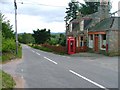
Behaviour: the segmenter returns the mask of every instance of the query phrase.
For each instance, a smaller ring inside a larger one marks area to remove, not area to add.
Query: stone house
[[[120,54],[119,52],[120,48],[119,41],[119,37],[118,37],[120,34],[120,22],[119,24],[120,20],[120,17],[108,17],[110,18],[106,18],[101,21],[94,26],[90,28],[89,27],[88,38],[88,45],[89,49],[90,49],[95,52],[100,53],[102,53],[112,55],[116,55]]]
[[[118,51],[120,46],[118,44],[118,35],[120,32],[120,25],[118,25],[120,20],[120,18],[118,17],[112,17],[109,13],[108,2],[100,2],[100,7],[98,8],[98,12],[88,15],[85,16],[79,15],[77,19],[74,19],[70,21],[68,25],[68,29],[66,33],[66,36],[67,38],[72,37],[75,39],[75,44],[76,52],[86,51],[86,47],[88,47],[90,51],[91,50],[98,53],[111,54],[119,54]]]

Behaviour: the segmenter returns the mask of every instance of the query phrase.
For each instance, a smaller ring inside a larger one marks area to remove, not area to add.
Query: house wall
[[[102,35],[104,34],[99,34],[97,35],[98,37],[98,52],[96,53],[100,53],[105,54],[106,52],[106,48],[102,48],[103,43],[106,47],[106,40],[102,40]],[[90,40],[90,37],[91,33],[89,36],[89,43],[88,41],[89,46],[88,46],[91,52],[91,49],[94,53],[95,51],[95,38],[96,34],[92,34],[93,40]]]
[[[120,50],[120,46],[117,44],[119,43],[118,36],[118,30],[111,30],[107,31],[107,39],[106,43],[108,44],[108,54],[111,55],[118,55],[119,54],[118,49]],[[120,33],[120,32],[119,31],[119,33]]]

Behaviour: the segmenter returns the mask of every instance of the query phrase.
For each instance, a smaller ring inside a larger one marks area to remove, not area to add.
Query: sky
[[[17,2],[17,29],[18,33],[25,33],[23,32],[29,33],[33,33],[33,30],[42,29],[47,28],[45,29],[50,29],[52,33],[53,32],[56,33],[65,32],[65,25],[64,18],[66,14],[65,15],[66,8],[71,0],[16,0]],[[11,25],[13,25],[13,30],[15,30],[15,22],[14,5],[14,0],[0,0],[0,13],[1,11],[3,15],[4,14],[7,20],[10,20]],[[118,3],[120,0],[111,0],[112,4],[112,8],[111,12],[114,12],[118,10]],[[80,2],[80,3],[84,3],[84,1],[82,0],[76,0]],[[21,3],[22,2],[24,3]]]

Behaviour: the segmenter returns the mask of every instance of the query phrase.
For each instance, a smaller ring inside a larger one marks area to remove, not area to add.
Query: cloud
[[[32,30],[36,30],[37,28],[42,29],[44,28],[51,29],[51,32],[64,32],[65,30],[65,24],[64,19],[65,15],[66,7],[68,7],[68,2],[72,1],[70,0],[15,0],[17,1],[17,5],[18,9],[17,8],[18,15],[18,19],[17,17],[18,23],[18,31],[19,33],[24,32],[31,32],[32,34]],[[0,4],[1,12],[10,20],[12,25],[14,26],[14,0],[0,0]],[[113,2],[112,6],[113,4],[112,12],[116,11],[117,10],[115,9],[119,7],[115,4],[117,0],[110,0]],[[79,2],[83,3],[83,0],[78,0]],[[23,4],[20,3],[23,2]],[[57,7],[54,6],[59,6]],[[14,27],[13,28],[14,30]]]
[[[34,32],[32,31],[35,30],[39,28],[40,29],[46,28],[51,30],[51,32],[64,32],[65,30],[65,23],[63,22],[59,22],[53,21],[55,22],[51,22],[47,23],[49,22],[44,22],[43,18],[39,16],[36,16],[22,15],[23,14],[17,16],[17,23],[18,33],[26,32],[30,33]],[[5,16],[10,18],[6,18],[9,19],[11,22],[11,24],[14,25],[14,15],[12,14],[6,14]],[[13,30],[15,27],[13,26]]]

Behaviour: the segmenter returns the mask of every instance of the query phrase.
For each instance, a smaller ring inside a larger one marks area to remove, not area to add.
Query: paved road
[[[117,88],[118,86],[118,75],[117,64],[118,58],[116,57],[93,57],[77,57],[56,55],[54,54],[45,52],[31,48],[25,45],[23,45],[23,58],[22,63],[17,66],[16,73],[22,76],[20,77],[25,79],[24,80],[26,81],[25,88],[105,88],[103,89],[110,88]]]

